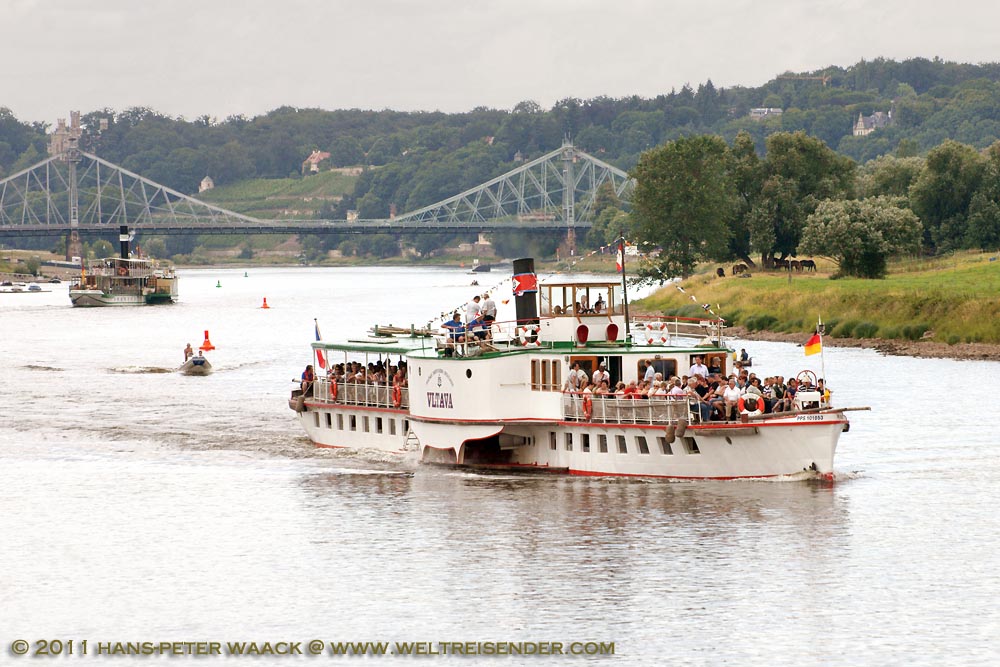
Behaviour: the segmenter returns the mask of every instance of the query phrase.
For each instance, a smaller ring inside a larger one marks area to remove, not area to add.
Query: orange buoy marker
[[[209,338],[209,331],[205,329],[204,336],[205,336],[203,344],[200,346],[199,350],[205,351],[214,350],[215,346],[211,342]]]
[[[268,309],[269,307],[269,305],[267,303],[266,297],[264,297],[263,300],[263,305],[260,307],[263,309]]]

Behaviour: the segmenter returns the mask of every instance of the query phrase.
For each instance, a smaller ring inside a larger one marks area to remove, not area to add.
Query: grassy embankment
[[[710,303],[732,326],[741,326],[751,331],[810,332],[821,315],[828,335],[836,338],[931,339],[945,343],[1000,343],[1000,259],[997,254],[959,253],[946,258],[908,260],[890,264],[890,275],[885,280],[829,279],[834,267],[821,263],[816,274],[795,273],[790,282],[787,273],[755,271],[751,278],[717,277],[713,266],[681,283],[687,294],[682,294],[674,286],[667,286],[636,304],[645,311],[679,315],[700,316],[704,311],[691,301],[690,295],[696,296],[699,303]]]

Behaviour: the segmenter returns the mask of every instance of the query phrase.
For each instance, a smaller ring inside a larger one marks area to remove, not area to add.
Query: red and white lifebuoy
[[[397,408],[401,407],[402,397],[401,388],[399,384],[394,384],[392,388],[392,402],[394,407]]]
[[[584,393],[582,403],[582,410],[584,418],[588,420],[591,419],[593,410],[592,401],[592,396],[588,393]]]
[[[737,407],[740,414],[746,414],[749,416],[756,416],[763,413],[764,402],[762,397],[751,394],[739,397]],[[751,400],[753,403],[753,409],[749,408],[748,404]]]

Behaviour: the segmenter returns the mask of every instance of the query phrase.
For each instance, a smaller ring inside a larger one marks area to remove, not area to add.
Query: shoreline
[[[907,356],[921,358],[936,358],[962,360],[979,360],[1000,361],[1000,344],[984,343],[957,343],[953,345],[930,340],[911,341],[907,340],[868,338],[835,338],[824,335],[823,344],[830,347],[855,347],[872,349],[885,356]],[[793,343],[801,346],[809,337],[809,333],[786,333],[766,331],[751,332],[740,326],[728,327],[728,336],[742,340]]]

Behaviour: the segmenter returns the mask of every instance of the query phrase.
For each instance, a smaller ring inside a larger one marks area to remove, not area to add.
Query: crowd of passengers
[[[401,360],[397,366],[389,362],[380,361],[370,362],[366,366],[360,362],[349,362],[330,365],[327,375],[327,381],[332,382],[354,384],[390,385],[404,387],[408,386],[407,369],[406,360]],[[308,365],[302,375],[301,380],[301,388],[304,395],[311,396],[314,382],[316,378],[312,364]]]
[[[445,351],[445,356],[453,356],[455,347],[460,343],[478,343],[482,346],[492,340],[492,326],[496,318],[497,306],[488,292],[481,296],[477,295],[466,305],[465,324],[462,320],[462,314],[458,311],[453,312],[451,320],[442,323],[442,327],[448,331],[447,347]]]
[[[697,356],[687,374],[664,379],[661,373],[655,371],[652,360],[645,360],[645,372],[642,380],[628,382],[619,381],[614,387],[610,387],[610,376],[603,361],[590,377],[576,362],[568,375],[565,391],[569,393],[623,399],[662,399],[689,400],[693,412],[698,410],[702,421],[717,421],[736,420],[740,419],[739,406],[743,398],[745,413],[757,412],[747,408],[748,397],[753,397],[760,413],[778,413],[793,409],[793,398],[798,391],[818,391],[825,401],[829,401],[829,391],[821,377],[814,388],[807,378],[804,382],[791,377],[786,383],[784,376],[759,377],[745,369],[737,362],[733,373],[727,376],[709,371],[701,362],[701,358]]]

